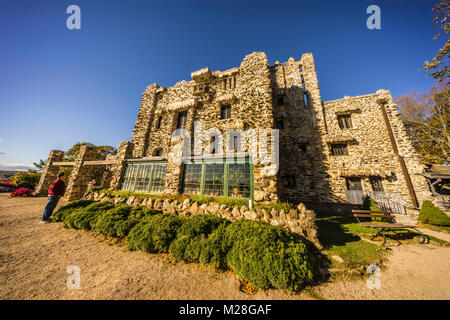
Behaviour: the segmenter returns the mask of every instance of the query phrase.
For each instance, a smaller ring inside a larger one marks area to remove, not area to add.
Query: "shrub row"
[[[65,227],[95,231],[106,236],[125,238],[129,250],[140,250],[152,253],[170,253],[174,259],[189,262],[197,262],[223,269],[229,267],[238,275],[261,289],[274,288],[286,289],[290,291],[296,291],[303,285],[313,280],[313,258],[306,246],[297,235],[289,233],[281,227],[272,226],[262,222],[243,219],[233,223],[214,215],[201,214],[190,217],[177,216],[159,212],[142,206],[132,207],[122,204],[115,206],[111,203],[79,200],[60,208],[55,214],[55,220],[62,221]]]

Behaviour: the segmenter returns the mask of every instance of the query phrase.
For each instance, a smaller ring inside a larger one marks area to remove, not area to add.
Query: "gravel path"
[[[280,290],[268,290],[252,296],[239,291],[240,284],[235,275],[228,273],[218,273],[208,267],[197,264],[171,263],[168,255],[128,252],[124,246],[110,245],[97,239],[94,233],[67,229],[63,228],[61,223],[37,224],[47,198],[8,198],[6,194],[0,194],[0,299],[312,299],[305,293],[290,295]],[[343,281],[326,284],[313,289],[327,299],[450,299],[448,267],[450,260],[449,249],[427,245],[409,245],[395,248],[386,271],[382,271],[381,290],[371,290],[367,288],[364,281]],[[69,265],[77,265],[81,271],[81,290],[67,289],[66,282],[69,275],[65,272]]]

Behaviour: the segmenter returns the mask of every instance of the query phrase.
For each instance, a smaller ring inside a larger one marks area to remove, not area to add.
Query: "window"
[[[202,164],[200,163],[187,163],[184,167],[183,190],[183,192],[193,194],[200,195],[200,188],[202,172]]]
[[[284,175],[282,178],[283,182],[283,186],[289,188],[294,188],[296,184],[295,181],[295,175]]]
[[[278,129],[284,129],[284,123],[282,119],[278,119],[277,121],[276,119],[275,128]]]
[[[348,129],[352,128],[351,116],[349,115],[338,115],[337,117],[340,129]]]
[[[158,156],[156,157],[161,156],[162,156],[162,150],[163,152],[162,148],[158,148],[154,150],[153,155],[154,156]]]
[[[222,107],[221,105],[221,110],[220,119],[226,119],[231,118],[231,106],[229,105],[223,105]]]
[[[359,178],[346,178],[346,184],[347,190],[363,190],[362,188],[361,179]]]
[[[309,105],[308,93],[307,95],[306,91],[303,95],[304,99],[304,102],[305,106]]]
[[[182,191],[186,193],[211,196],[221,196],[241,198],[251,198],[253,181],[252,174],[252,166],[247,158],[238,158],[231,161],[223,161],[223,159],[211,161],[205,161],[185,164],[183,172]]]
[[[226,90],[229,89],[233,89],[235,86],[235,81],[236,83],[235,77],[229,77],[223,80],[224,86],[222,87]]]
[[[348,155],[348,153],[347,144],[332,144],[331,147],[331,152],[333,156],[339,156]]]
[[[156,129],[160,129],[161,128],[162,120],[162,116],[160,116],[157,118],[156,125]]]
[[[298,146],[298,150],[303,153],[306,153],[307,151],[307,144],[299,144]]]
[[[276,105],[279,106],[284,106],[285,104],[285,97],[283,96],[278,96],[276,100]]]
[[[223,163],[206,163],[204,178],[204,183],[203,194],[210,196],[223,196],[224,192],[224,167]]]
[[[233,134],[235,135],[230,135],[230,151],[236,152],[240,150],[241,148],[241,136],[238,134]]]
[[[177,122],[177,129],[184,129],[186,127],[187,115],[187,111],[181,111],[183,112],[179,112]]]
[[[383,180],[379,177],[375,176],[370,176],[369,179],[373,191],[384,191],[382,181]]]
[[[315,190],[315,181],[310,181],[309,184],[309,189],[311,190]]]
[[[211,154],[215,154],[217,153],[218,143],[218,137],[216,136],[211,136],[210,141],[210,152]]]
[[[160,161],[156,162],[148,162],[144,162],[128,163],[126,167],[124,178],[122,185],[122,189],[130,191],[142,192],[161,193],[164,191],[164,180],[166,175],[167,167],[167,162]]]

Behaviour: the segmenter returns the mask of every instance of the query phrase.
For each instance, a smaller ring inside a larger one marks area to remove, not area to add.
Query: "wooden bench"
[[[422,242],[420,243],[425,243],[426,236],[418,230],[416,226],[396,223],[395,216],[391,215],[395,212],[381,211],[359,210],[352,210],[354,216],[357,220],[360,225],[366,227],[375,229],[378,231],[371,239],[371,240],[375,239],[379,235],[383,236],[383,246],[386,242],[386,236],[383,231],[387,229],[392,231],[397,235],[394,229],[412,229],[416,232],[422,235]],[[361,222],[358,218],[364,218],[379,219],[382,221],[379,223],[375,223]],[[400,245],[401,243],[399,240],[395,239]],[[429,242],[428,236],[427,238],[428,242]]]

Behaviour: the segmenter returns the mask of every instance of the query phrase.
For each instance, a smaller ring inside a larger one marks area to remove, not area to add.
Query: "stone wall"
[[[51,184],[57,177],[60,167],[52,165],[55,162],[59,162],[63,161],[64,156],[64,152],[59,150],[51,150],[45,166],[41,175],[40,180],[38,184],[35,189],[35,195],[47,195],[49,188]]]
[[[84,165],[84,161],[95,160],[96,156],[96,150],[94,147],[86,146],[82,146],[78,154],[74,164],[64,198],[68,201],[76,200],[82,198],[85,193],[86,193],[91,172],[92,172],[93,166],[88,166]]]
[[[288,212],[273,208],[269,213],[267,210],[258,208],[251,210],[247,206],[237,207],[230,207],[213,202],[206,204],[200,204],[188,198],[182,201],[159,198],[140,198],[132,196],[127,198],[119,196],[113,196],[95,191],[90,191],[83,198],[87,200],[104,201],[115,204],[124,203],[131,206],[142,206],[172,214],[183,216],[190,216],[198,214],[214,214],[233,222],[242,219],[259,220],[275,226],[281,226],[290,232],[299,234],[309,240],[319,249],[324,249],[318,238],[317,227],[315,221],[316,216],[315,212],[306,208],[304,204],[299,204],[296,209],[292,209]]]

